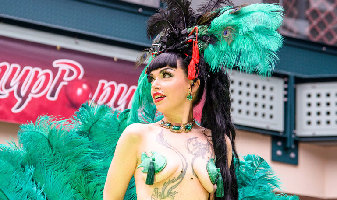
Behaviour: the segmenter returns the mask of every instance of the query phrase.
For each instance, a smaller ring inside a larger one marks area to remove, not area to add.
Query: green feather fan
[[[275,62],[278,58],[276,52],[282,45],[283,40],[281,35],[277,32],[277,28],[282,24],[283,9],[281,6],[274,4],[253,4],[248,6],[232,8],[230,7],[226,7],[221,10],[220,15],[212,21],[207,33],[216,37],[218,41],[214,44],[209,44],[204,53],[204,59],[210,66],[212,71],[216,71],[224,67],[231,69],[236,66],[241,70],[249,73],[256,72],[261,75],[269,75],[274,68]]]
[[[295,196],[290,196],[283,194],[278,194],[274,193],[276,189],[280,189],[280,184],[279,180],[274,173],[272,169],[266,161],[262,158],[256,155],[248,155],[244,156],[242,160],[239,160],[239,164],[236,159],[233,163],[237,164],[235,167],[238,184],[239,192],[239,199],[242,200],[246,199],[263,200],[300,200]]]
[[[19,134],[20,138],[20,142],[26,152],[26,156],[27,164],[34,166],[33,179],[43,185],[45,194],[48,199],[95,199],[100,197],[98,190],[102,185],[98,183],[104,182],[104,180],[99,180],[94,171],[98,172],[102,165],[94,156],[94,152],[90,145],[89,139],[85,137],[79,137],[78,133],[73,131],[72,125],[65,121],[56,121],[48,117],[42,117],[34,124],[23,125]]]
[[[51,117],[44,116],[39,118],[33,125],[33,123],[22,125],[19,134],[19,145],[12,144],[0,146],[0,199],[20,200],[31,199],[35,199],[80,200],[84,199],[93,200],[98,200],[103,198],[103,191],[106,175],[108,171],[118,139],[130,120],[130,110],[126,110],[122,112],[112,111],[109,107],[104,105],[100,106],[84,104],[72,119],[59,121]],[[129,185],[128,190],[125,195],[125,199],[131,200],[136,199],[135,182],[133,177]]]
[[[0,193],[0,199],[4,200],[9,199],[32,199],[41,200],[46,199],[43,193],[43,188],[34,182],[32,178],[34,171],[33,167],[25,164],[23,159],[24,155],[24,151],[18,147],[15,143],[11,143],[7,145],[9,146],[3,145],[0,146]]]

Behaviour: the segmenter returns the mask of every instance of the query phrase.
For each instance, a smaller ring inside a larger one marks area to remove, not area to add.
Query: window
[[[307,39],[316,42],[328,44],[328,45],[337,46],[337,1],[331,0],[264,0],[263,3],[280,3],[284,7],[285,11],[285,16],[283,25],[279,31],[284,35],[296,38]]]

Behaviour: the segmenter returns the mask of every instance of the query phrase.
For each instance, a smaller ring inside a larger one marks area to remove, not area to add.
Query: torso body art
[[[137,199],[142,200],[182,199],[187,200],[191,199],[195,200],[199,199],[202,200],[213,199],[209,196],[215,192],[214,186],[209,177],[206,167],[208,161],[212,158],[214,158],[214,154],[211,141],[210,132],[201,127],[195,128],[193,132],[176,134],[157,126],[153,125],[150,129],[149,133],[145,134],[137,160],[137,166],[140,166],[135,172],[135,176],[137,193]],[[146,185],[145,182],[147,173],[144,173],[144,167],[142,167],[141,156],[142,155],[147,158],[157,154],[166,158],[165,167],[155,174],[153,185]]]

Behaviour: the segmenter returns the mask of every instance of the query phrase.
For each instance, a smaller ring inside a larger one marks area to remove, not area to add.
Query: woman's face
[[[188,90],[189,92],[190,86],[189,81],[184,71],[181,66],[180,62],[177,63],[177,68],[173,68],[168,66],[154,70],[148,75],[151,83],[151,95],[156,106],[158,111],[163,113],[172,112],[179,112],[183,107],[187,100]]]

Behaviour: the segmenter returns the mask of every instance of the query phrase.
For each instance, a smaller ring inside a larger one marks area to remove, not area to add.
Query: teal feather
[[[0,187],[0,196],[11,199],[59,199],[63,200],[68,199],[102,199],[102,193],[107,172],[112,158],[116,143],[125,127],[124,125],[128,118],[128,111],[120,113],[112,111],[109,107],[84,104],[76,114],[72,120],[68,120],[58,121],[53,118],[44,116],[39,118],[35,124],[22,125],[19,135],[20,148],[16,151],[9,149],[9,156],[4,156],[6,151],[0,151],[0,164],[7,173],[3,173],[0,169],[0,176],[1,180],[18,180],[17,184],[22,188],[26,187],[30,191],[34,192],[41,197],[23,198],[27,192],[23,189],[11,191],[8,186]],[[132,178],[129,185],[127,193],[125,195],[125,199],[136,199],[134,178]],[[17,177],[23,177],[21,166],[31,166],[32,171],[26,170],[28,179],[32,184],[30,185],[22,181]],[[20,167],[16,170],[9,170],[10,166],[7,162],[12,162]],[[22,156],[15,159],[14,152]],[[13,177],[17,172],[15,171],[20,171],[20,176]],[[109,133],[111,137],[106,137]],[[36,186],[32,183],[38,183]]]
[[[90,105],[86,103],[81,106],[78,112],[76,112],[74,118],[72,122],[74,131],[83,136],[88,138],[92,143],[92,147],[94,150],[99,152],[103,150],[105,155],[112,155],[111,147],[115,146],[119,138],[122,131],[119,127],[120,124],[118,120],[118,113],[116,110],[115,112],[109,107],[105,105],[100,106]]]
[[[148,81],[148,79],[146,73],[145,73],[147,68],[153,59],[155,57],[151,56],[148,62],[148,64],[144,69],[141,74],[138,80],[138,86],[133,97],[131,111],[130,109],[130,113],[131,117],[127,120],[130,120],[128,124],[135,123],[153,123],[158,121],[163,117],[155,115],[157,114],[157,110],[152,98],[151,93],[151,85]]]
[[[42,188],[37,185],[32,179],[32,175],[34,171],[34,168],[30,166],[25,166],[24,159],[24,153],[21,148],[14,143],[9,143],[8,146],[4,145],[0,145],[0,199],[34,199],[41,200],[46,199],[42,192]]]
[[[98,171],[100,172],[95,171],[97,177],[100,177],[99,181],[100,189],[100,195],[101,195],[98,199],[102,199],[102,192],[107,172],[111,162],[117,142],[120,136],[126,127],[131,121],[130,109],[127,109],[122,112],[118,111],[113,111],[110,107],[103,105],[95,105],[86,103],[82,105],[80,109],[74,117],[73,124],[76,132],[81,133],[90,139],[91,145],[94,150],[94,154],[97,158],[101,160],[102,170]],[[132,177],[125,195],[124,198],[130,200],[136,199],[136,191],[134,177]]]
[[[274,4],[253,4],[242,8],[238,11],[232,14],[234,8],[228,7],[223,8],[220,16],[216,18],[212,21],[207,33],[215,36],[218,41],[214,44],[209,44],[204,53],[204,59],[210,66],[212,71],[217,71],[225,67],[228,69],[232,69],[234,67],[239,67],[239,69],[248,73],[256,72],[261,75],[270,75],[271,71],[274,69],[276,60],[278,60],[276,52],[282,45],[283,41],[282,36],[277,32],[277,28],[281,25],[283,16],[283,9],[281,6]],[[224,38],[224,29],[230,30],[228,36]]]
[[[35,124],[30,124],[22,126],[19,134],[20,138],[20,142],[27,153],[27,164],[35,166],[35,170],[33,175],[33,179],[42,184],[46,193],[47,199],[81,199],[85,198],[92,199],[98,198],[96,190],[103,186],[99,183],[98,179],[93,179],[97,174],[92,171],[97,171],[102,165],[93,158],[93,151],[90,145],[89,138],[81,137],[75,132],[67,121],[55,121],[51,118],[47,117],[40,117]],[[104,182],[103,178],[100,182]]]
[[[280,184],[279,180],[276,176],[272,169],[266,161],[262,158],[256,155],[248,155],[239,160],[239,164],[236,159],[233,163],[236,163],[236,174],[238,183],[239,193],[239,200],[243,199],[266,200],[264,199],[273,200],[281,200],[285,199],[290,200],[298,200],[298,197],[294,196],[288,196],[284,194],[276,194],[274,189],[280,189]]]

